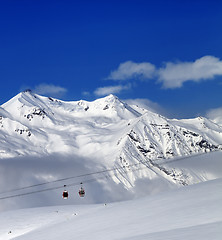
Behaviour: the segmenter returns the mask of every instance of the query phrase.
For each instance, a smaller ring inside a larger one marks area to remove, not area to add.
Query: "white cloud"
[[[136,63],[131,61],[127,61],[120,64],[118,68],[110,73],[110,75],[105,79],[113,80],[117,80],[142,79],[155,79],[159,82],[162,83],[164,88],[178,88],[182,87],[184,82],[189,81],[193,81],[198,82],[204,80],[209,80],[213,79],[217,76],[222,76],[222,62],[219,58],[212,56],[205,56],[198,59],[193,62],[175,62],[177,63],[169,62],[165,63],[164,67],[158,69],[152,64],[148,62]]]
[[[95,95],[99,96],[103,96],[111,94],[116,94],[122,92],[123,90],[127,90],[131,88],[131,85],[127,84],[129,85],[121,85],[111,86],[101,87],[97,88],[94,92]]]
[[[134,78],[147,79],[153,78],[153,76],[155,72],[155,67],[153,64],[146,62],[141,63],[137,63],[130,61],[126,61],[128,62],[121,63],[119,66],[117,70],[112,71],[108,77],[105,79],[114,80],[125,80]]]
[[[206,114],[207,118],[211,119],[212,120],[218,124],[222,125],[222,107],[218,108],[208,110]]]
[[[165,89],[172,88],[170,89],[178,88],[182,87],[184,82],[189,81],[199,82],[205,80],[209,80],[213,79],[217,76],[222,76],[222,62],[219,58],[212,56],[204,56],[192,62],[175,62],[177,63],[170,62],[166,62],[163,68],[158,68],[154,65],[148,62],[136,63],[131,61],[127,61],[120,64],[118,68],[110,73],[106,80],[112,80],[114,81],[119,80],[120,82],[126,80],[135,80],[152,79],[157,82],[161,83]],[[123,85],[119,85],[113,86],[100,87],[95,90],[94,94],[98,96],[102,96],[110,94],[116,94],[131,88],[131,85]],[[135,81],[131,82],[135,84]]]
[[[165,67],[159,69],[158,72],[159,78],[159,82],[163,83],[164,88],[177,88],[182,87],[183,83],[187,81],[194,81],[196,82],[204,80],[208,80],[212,79],[216,76],[218,75],[222,75],[222,61],[220,61],[220,59],[213,56],[205,56],[199,59],[198,59],[193,62],[180,62],[176,63],[168,62],[165,65]]]
[[[45,83],[38,85],[32,90],[38,94],[43,94],[41,95],[47,94],[45,95],[55,96],[53,97],[58,96],[56,97],[64,95],[67,91],[68,90],[64,88],[59,86],[56,86],[52,84],[43,84]]]

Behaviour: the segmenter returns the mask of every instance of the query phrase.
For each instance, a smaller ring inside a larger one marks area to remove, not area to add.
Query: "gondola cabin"
[[[63,199],[68,199],[68,191],[64,190],[63,193]]]
[[[63,199],[68,199],[68,191],[64,189],[63,193],[62,197],[63,195]],[[66,188],[66,185],[64,185],[64,188]]]
[[[85,190],[81,187],[79,191],[79,195],[80,197],[84,197],[85,195]]]

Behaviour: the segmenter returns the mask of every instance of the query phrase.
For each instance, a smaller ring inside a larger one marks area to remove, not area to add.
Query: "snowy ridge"
[[[131,106],[119,100],[116,96],[110,95],[104,98],[89,102],[83,100],[77,101],[67,102],[51,98],[40,96],[29,91],[25,91],[20,93],[6,103],[1,106],[0,111],[0,158],[10,158],[20,156],[45,156],[56,153],[65,154],[73,154],[87,159],[89,165],[94,163],[99,169],[104,168],[116,167],[120,169],[112,177],[117,184],[121,183],[128,189],[134,186],[138,178],[146,178],[151,179],[158,175],[175,184],[188,185],[187,175],[184,175],[179,171],[168,169],[158,165],[157,160],[189,155],[220,150],[222,141],[222,127],[205,118],[200,117],[195,119],[181,120],[171,120],[150,111]],[[134,166],[141,162],[141,169],[137,170],[129,166]]]

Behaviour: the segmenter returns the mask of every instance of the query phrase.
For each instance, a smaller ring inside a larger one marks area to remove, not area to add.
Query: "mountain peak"
[[[24,92],[32,93],[32,90],[30,89],[26,89],[23,91],[22,92],[26,93]]]
[[[98,99],[99,100],[107,102],[114,103],[116,101],[121,102],[118,97],[112,94],[110,94],[102,98]]]

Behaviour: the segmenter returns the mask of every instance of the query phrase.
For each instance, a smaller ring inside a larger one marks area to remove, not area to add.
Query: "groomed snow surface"
[[[197,184],[166,190],[156,194],[128,201],[98,204],[88,204],[64,206],[56,206],[24,209],[12,211],[8,211],[0,213],[0,239],[4,240],[9,239],[37,240],[50,239],[57,240],[64,239],[68,240],[79,239],[84,239],[97,240],[101,239],[138,240],[147,239],[152,240],[173,239],[188,240],[221,240],[222,234],[222,177],[221,164],[222,152],[202,155],[185,159],[172,160],[166,163],[174,167],[179,167],[184,171],[190,172]]]
[[[106,239],[137,240],[148,239],[153,240],[166,239],[197,240],[221,239],[222,233],[222,195],[221,191],[222,187],[222,180],[220,179],[182,188],[153,196],[135,200],[134,201],[118,202],[112,204],[84,205],[37,208],[7,212],[3,212],[0,216],[0,239],[18,239],[31,240],[49,239],[57,240],[64,239],[68,240],[79,239],[91,239],[101,240]]]

